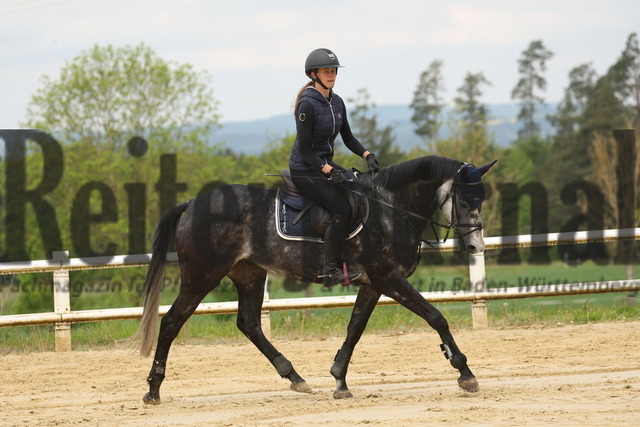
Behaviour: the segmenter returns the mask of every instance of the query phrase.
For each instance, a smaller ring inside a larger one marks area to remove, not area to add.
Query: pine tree
[[[477,73],[468,73],[465,77],[463,85],[456,89],[459,95],[454,98],[455,111],[460,118],[460,122],[463,133],[463,138],[468,144],[487,144],[487,132],[488,114],[486,105],[482,104],[480,99],[483,94],[482,85],[492,85],[482,72]]]
[[[612,88],[619,100],[625,105],[627,110],[626,114],[633,124],[636,129],[640,127],[640,49],[637,34],[633,32],[627,39],[626,46],[619,59],[609,70],[607,74]]]
[[[414,132],[426,141],[433,141],[437,139],[442,123],[441,115],[444,104],[441,94],[444,90],[442,71],[443,62],[439,60],[434,60],[430,65],[428,69],[421,73],[418,85],[414,92],[413,99],[409,107],[413,109],[413,113],[411,120],[416,126]]]
[[[518,61],[519,67],[520,78],[517,84],[512,91],[511,98],[520,101],[521,107],[518,118],[523,123],[523,127],[519,130],[518,134],[520,138],[535,137],[539,134],[540,128],[535,119],[536,110],[539,105],[544,103],[544,99],[538,94],[539,90],[546,90],[546,80],[541,73],[546,71],[546,63],[554,54],[546,48],[541,40],[536,40],[531,42],[527,50],[523,51],[522,56]]]
[[[355,104],[355,108],[349,113],[349,120],[355,136],[365,145],[369,151],[374,152],[381,166],[387,166],[403,160],[404,156],[395,143],[395,137],[393,134],[393,128],[389,125],[379,129],[377,115],[374,110],[376,106],[371,100],[371,96],[366,88],[358,89],[356,98],[347,98],[348,102]]]
[[[564,138],[573,138],[577,130],[579,129],[583,114],[595,87],[597,75],[591,63],[585,63],[572,69],[569,73],[569,85],[565,90],[563,98],[558,107],[556,114],[547,117],[556,130],[556,140]]]

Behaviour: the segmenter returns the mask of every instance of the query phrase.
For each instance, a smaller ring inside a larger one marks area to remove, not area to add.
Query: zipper
[[[330,100],[325,97],[325,100],[326,98],[331,111],[332,121],[333,123],[332,132],[330,136],[327,141],[327,142],[331,147],[330,142],[331,138],[333,137],[336,131],[336,121],[332,104],[331,100]],[[333,153],[333,148],[332,151]]]
[[[329,136],[327,140],[327,144],[331,147],[330,141],[332,136],[335,134],[336,130],[336,121],[333,108],[332,102],[331,102],[333,98],[331,100],[323,95],[321,92],[316,89],[312,87],[313,89],[318,91],[321,95],[327,102],[330,108],[332,119],[332,132],[330,136]],[[332,148],[331,152],[333,153],[334,150]],[[326,162],[326,157],[325,159],[325,164]]]

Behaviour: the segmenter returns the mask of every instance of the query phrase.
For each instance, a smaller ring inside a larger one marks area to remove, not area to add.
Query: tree
[[[594,86],[588,101],[583,112],[580,130],[580,136],[585,141],[590,141],[593,137],[595,133],[604,133],[609,134],[615,128],[623,127],[630,116],[625,113],[625,108],[621,101],[617,96],[610,76],[606,75],[599,78]]]
[[[537,92],[539,90],[546,91],[546,81],[544,77],[541,73],[546,71],[546,61],[552,57],[553,53],[546,48],[541,40],[536,40],[531,42],[527,50],[523,51],[522,56],[518,61],[519,67],[519,72],[521,76],[511,95],[512,99],[519,100],[522,105],[517,119],[523,122],[523,126],[518,133],[519,137],[534,137],[538,135],[540,129],[535,120],[535,116],[536,108],[539,104],[543,104],[544,100]]]
[[[454,109],[449,124],[451,129],[449,138],[437,140],[432,144],[435,152],[449,157],[481,163],[480,162],[493,160],[493,149],[487,129],[487,108],[480,100],[483,94],[482,86],[490,84],[482,72],[474,74],[468,72],[463,83],[457,90],[458,95],[454,99]]]
[[[393,128],[389,125],[379,129],[377,115],[372,110],[377,106],[371,102],[371,97],[366,87],[357,91],[357,96],[353,98],[348,98],[347,101],[355,104],[355,108],[350,112],[350,123],[353,129],[355,135],[365,146],[369,150],[375,153],[381,166],[387,166],[403,160],[404,156],[395,143],[395,138],[393,135]]]
[[[487,108],[480,100],[483,94],[482,86],[490,83],[482,72],[478,73],[467,73],[463,83],[457,90],[458,95],[454,99],[454,110],[449,123],[451,127],[450,136],[433,142],[432,147],[437,154],[478,164],[483,164],[502,157],[498,155],[498,149],[493,145],[487,130]],[[486,227],[493,232],[492,223],[496,223],[496,207],[497,197],[485,202],[483,210],[483,220]],[[487,177],[485,182],[490,189],[492,184],[501,173],[498,167],[495,174]]]
[[[569,84],[565,89],[563,97],[557,108],[556,114],[550,115],[548,119],[555,129],[555,134],[553,138],[553,156],[549,158],[549,168],[555,172],[551,174],[547,173],[540,177],[543,182],[553,188],[559,188],[572,181],[584,179],[590,170],[590,163],[587,149],[589,145],[587,132],[585,132],[585,113],[589,108],[596,87],[598,76],[589,62],[571,69],[568,76]],[[562,210],[561,205],[554,205],[554,212]],[[550,174],[553,178],[548,181]]]
[[[582,160],[584,174],[599,186],[604,196],[605,203],[603,207],[607,227],[615,227],[617,222],[617,207],[616,192],[617,184],[615,159],[617,151],[616,143],[613,137],[613,129],[632,126],[631,117],[627,112],[631,111],[625,107],[616,93],[612,80],[609,75],[605,75],[597,81],[583,115],[582,124],[578,138],[581,143],[582,147],[588,147],[587,153],[578,155],[578,149],[574,150],[576,159],[584,159],[587,154],[586,161]]]
[[[454,100],[455,112],[460,118],[459,122],[462,130],[462,138],[464,142],[468,147],[472,158],[477,158],[478,155],[482,154],[488,143],[487,126],[488,120],[486,106],[479,101],[483,93],[482,86],[491,84],[487,79],[482,72],[478,73],[468,73],[465,77],[463,85],[457,89],[458,95]]]
[[[413,99],[409,107],[413,109],[413,113],[411,120],[416,126],[415,133],[425,139],[425,141],[437,139],[442,123],[441,116],[444,103],[441,94],[444,90],[442,71],[443,62],[439,60],[434,60],[430,65],[428,69],[421,73],[418,85],[414,92]]]
[[[65,64],[57,79],[46,76],[42,77],[42,86],[32,98],[27,110],[28,126],[55,132],[65,141],[84,141],[93,145],[112,149],[123,148],[124,143],[132,136],[141,136],[163,146],[180,146],[181,150],[191,147],[197,147],[205,143],[213,127],[218,126],[217,103],[212,94],[207,73],[194,71],[191,65],[166,61],[160,58],[145,44],[119,48],[94,46]]]
[[[583,114],[594,91],[597,75],[591,63],[585,63],[570,70],[569,75],[569,84],[565,90],[563,98],[559,104],[556,114],[548,117],[549,120],[556,130],[556,139],[569,138],[573,138],[581,123]]]
[[[64,148],[64,175],[54,190],[46,196],[56,208],[57,221],[62,227],[62,250],[70,250],[72,256],[87,256],[126,253],[127,249],[138,253],[146,251],[145,243],[150,241],[156,219],[170,205],[195,195],[204,182],[214,180],[217,172],[235,169],[227,166],[236,159],[218,158],[208,142],[212,129],[218,127],[217,102],[213,96],[208,74],[194,71],[192,65],[169,62],[160,58],[146,45],[119,48],[95,46],[65,64],[57,78],[42,77],[42,86],[32,98],[27,113],[28,125],[54,135]],[[29,152],[28,166],[30,184],[39,182],[38,150]],[[148,148],[136,153],[128,150],[128,143],[134,135],[148,141]],[[39,252],[37,242],[29,241],[33,253]]]
[[[640,127],[640,48],[636,32],[632,34],[627,39],[626,46],[620,57],[614,65],[609,69],[608,74],[611,85],[618,98],[630,110],[627,114],[632,121],[635,128]]]

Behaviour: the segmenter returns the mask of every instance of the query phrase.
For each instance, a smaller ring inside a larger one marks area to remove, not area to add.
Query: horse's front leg
[[[458,382],[459,387],[468,392],[475,392],[479,390],[478,382],[467,364],[467,358],[459,349],[450,331],[448,323],[440,311],[427,301],[405,278],[396,273],[389,282],[384,282],[382,292],[422,318],[426,320],[430,326],[436,330],[442,340],[441,349],[444,353],[445,357],[449,360],[452,366],[460,372],[460,376]]]
[[[340,399],[353,397],[347,386],[346,377],[349,363],[356,345],[360,339],[368,321],[379,299],[381,294],[374,290],[369,286],[362,286],[359,290],[348,327],[347,335],[344,343],[336,355],[332,366],[330,372],[336,380],[336,390],[332,396],[336,399]]]

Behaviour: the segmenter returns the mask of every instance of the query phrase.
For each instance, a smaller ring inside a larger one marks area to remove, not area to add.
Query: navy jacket
[[[327,163],[333,166],[337,166],[333,162],[335,139],[339,133],[345,145],[355,154],[361,156],[366,150],[352,133],[348,122],[345,105],[343,101],[338,95],[334,94],[328,99],[319,91],[312,87],[307,87],[296,107],[295,114],[297,136],[291,152],[289,163],[289,168],[293,170],[306,171],[319,171]]]

